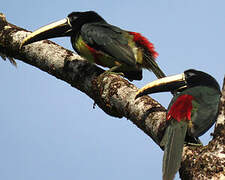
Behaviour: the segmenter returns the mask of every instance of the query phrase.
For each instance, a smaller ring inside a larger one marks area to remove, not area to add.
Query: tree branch
[[[163,135],[166,125],[165,121],[166,109],[156,101],[148,96],[144,96],[135,100],[134,98],[138,88],[119,76],[111,74],[103,77],[100,83],[97,78],[103,71],[102,69],[88,62],[72,52],[48,40],[46,40],[30,44],[19,50],[19,46],[22,41],[30,32],[7,22],[4,15],[0,13],[0,53],[4,58],[7,56],[11,62],[15,58],[38,68],[68,83],[72,86],[88,95],[104,112],[112,116],[120,118],[125,117],[130,120],[135,124],[149,136],[159,145]],[[218,178],[225,177],[224,171],[225,161],[225,151],[224,147],[225,143],[225,131],[224,127],[225,117],[225,86],[223,89],[223,96],[221,99],[221,106],[216,127],[213,136],[213,140],[206,146],[193,147],[187,146],[184,148],[183,159],[180,171],[181,179],[202,179],[210,177]]]

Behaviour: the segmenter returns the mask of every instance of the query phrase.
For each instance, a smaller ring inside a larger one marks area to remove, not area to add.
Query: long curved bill
[[[162,92],[172,91],[170,92],[181,90],[179,89],[185,88],[187,84],[185,78],[185,74],[183,73],[181,74],[180,74],[163,78],[156,80],[146,85],[140,89],[139,90],[137,93],[135,98],[141,97],[141,96],[153,93]]]
[[[53,37],[58,37],[69,36],[71,31],[72,31],[72,27],[70,23],[68,18],[64,18],[64,19],[57,21],[48,25],[42,27],[38,29],[26,37],[22,42],[20,46],[20,48],[25,45],[38,41],[46,39],[55,38]]]

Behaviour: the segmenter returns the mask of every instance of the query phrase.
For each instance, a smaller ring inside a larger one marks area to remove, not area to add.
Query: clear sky
[[[0,60],[0,80],[1,84],[0,105],[0,180],[84,180],[89,179],[96,180],[103,179],[112,180],[119,179],[140,180],[160,179],[163,153],[153,141],[133,124],[129,120],[110,117],[97,107],[93,109],[93,101],[84,94],[73,88],[68,84],[50,75],[22,62],[18,61],[18,68],[14,68],[10,63]],[[110,23],[127,30],[140,32],[154,43],[159,55],[157,61],[160,67],[169,75],[180,73],[187,69],[193,68],[205,71],[214,76],[221,86],[224,77],[225,45],[225,1],[221,0],[212,1],[208,0],[159,0],[131,1],[125,0],[101,1],[75,0],[51,1],[41,0],[37,1],[25,0],[2,1],[0,11],[5,14],[9,22],[32,31],[51,22],[64,18],[72,11],[78,11],[95,10]],[[153,74],[145,70],[143,80],[133,82],[136,86],[140,87],[156,78]],[[153,95],[161,103],[167,107],[172,95],[168,93]],[[62,38],[53,40],[66,48],[72,49],[69,38]],[[210,137],[211,130],[201,138],[206,144]]]

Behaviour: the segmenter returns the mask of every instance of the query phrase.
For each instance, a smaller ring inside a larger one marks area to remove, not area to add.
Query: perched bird
[[[165,77],[165,75],[158,66],[155,60],[158,55],[154,48],[153,44],[144,37],[139,33],[123,30],[118,27],[109,24],[99,15],[93,11],[87,11],[85,12],[73,12],[66,18],[43,27],[37,30],[32,33],[26,38],[22,41],[21,47],[27,44],[38,41],[55,37],[70,36],[72,45],[74,49],[77,53],[91,62],[102,66],[111,68],[110,71],[118,72],[122,72],[127,79],[134,80],[142,80],[142,68],[146,68],[152,71],[159,78]]]
[[[164,147],[163,166],[163,180],[172,180],[178,170],[179,170],[180,166],[185,138],[186,135],[190,137],[198,137],[205,133],[214,123],[217,117],[218,113],[218,109],[221,93],[219,85],[217,81],[211,76],[201,71],[190,69],[181,74],[163,78],[152,82],[148,84],[139,90],[136,97],[137,98],[144,95],[152,93],[170,91],[177,92],[171,101],[168,108],[166,118],[168,125],[166,129],[165,133],[160,145]]]

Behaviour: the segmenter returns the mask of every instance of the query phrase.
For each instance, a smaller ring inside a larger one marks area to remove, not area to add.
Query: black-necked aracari
[[[205,133],[215,122],[218,114],[218,109],[221,93],[219,85],[217,81],[210,75],[201,71],[190,69],[181,74],[167,77],[154,81],[148,84],[139,90],[136,97],[137,98],[144,95],[159,92],[163,92],[168,91],[177,92],[170,102],[167,112],[166,118],[168,125],[165,132],[164,136],[160,144],[164,148],[163,165],[163,180],[172,180],[178,170],[179,170],[182,156],[184,142],[186,136],[193,137],[198,137]]]
[[[77,53],[91,62],[102,66],[111,68],[114,72],[122,72],[127,79],[134,80],[142,80],[142,68],[146,68],[152,71],[159,78],[165,77],[165,75],[158,66],[155,60],[158,55],[154,48],[153,44],[144,37],[139,33],[127,31],[115,26],[109,24],[99,15],[93,11],[87,11],[85,12],[73,12],[68,15],[68,17],[59,21],[52,23],[37,30],[32,33],[26,38],[22,42],[21,46],[34,42],[46,39],[57,37],[70,36],[72,45],[74,49]]]

